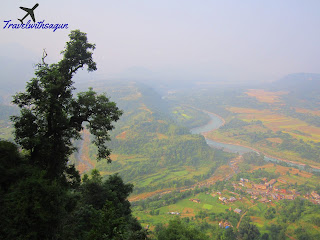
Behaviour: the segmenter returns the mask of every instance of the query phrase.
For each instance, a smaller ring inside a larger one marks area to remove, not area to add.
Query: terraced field
[[[292,136],[298,139],[302,139],[308,141],[320,141],[320,128],[312,126],[309,124],[299,119],[294,118],[286,116],[282,114],[277,113],[269,109],[262,110],[258,110],[249,108],[229,107],[228,110],[233,113],[237,114],[237,118],[247,122],[255,121],[259,120],[267,127],[274,132],[278,131],[282,131],[288,133]]]

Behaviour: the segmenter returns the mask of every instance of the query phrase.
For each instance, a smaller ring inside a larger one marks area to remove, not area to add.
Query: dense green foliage
[[[83,122],[89,123],[88,127],[90,131],[95,137],[93,142],[98,146],[98,159],[106,158],[110,161],[108,157],[110,153],[109,149],[104,145],[109,139],[108,131],[114,128],[112,122],[118,120],[121,112],[116,106],[114,102],[110,102],[108,98],[104,95],[98,95],[91,89],[86,92],[79,93],[77,98],[73,98],[72,91],[74,90],[72,78],[77,70],[86,66],[88,71],[92,71],[96,70],[96,64],[92,58],[92,52],[89,50],[94,50],[95,45],[88,43],[86,34],[76,30],[69,35],[70,41],[66,43],[66,47],[63,52],[63,59],[56,64],[49,65],[44,62],[37,65],[36,76],[27,85],[26,92],[15,95],[13,102],[21,108],[20,116],[11,117],[15,128],[15,141],[30,153],[30,161],[47,171],[51,178],[55,178],[61,176],[65,170],[68,158],[74,150],[71,140],[81,138],[79,133],[83,128]]]
[[[0,234],[0,239],[106,239],[145,239],[147,233],[142,229],[140,225],[131,213],[130,204],[127,199],[133,188],[132,184],[124,184],[121,178],[115,174],[104,181],[97,170],[92,171],[91,177],[85,176],[81,185],[79,176],[69,181],[69,187],[62,185],[59,181],[48,179],[44,170],[30,164],[27,158],[20,155],[17,148],[14,144],[3,141],[0,144],[0,160],[1,164],[0,173],[0,201],[1,205]],[[70,176],[74,177],[75,173]]]
[[[114,102],[110,102],[106,95],[97,95],[92,89],[78,94],[77,98],[73,98],[72,92],[75,88],[71,79],[77,70],[87,65],[89,71],[96,70],[96,65],[89,50],[94,49],[94,45],[87,42],[86,34],[77,30],[71,32],[62,60],[58,63],[49,65],[43,62],[37,66],[36,77],[29,82],[25,93],[20,93],[14,96],[14,101],[21,109],[20,115],[12,118],[15,128],[15,138],[24,153],[19,153],[18,148],[15,144],[0,140],[0,239],[71,239],[147,239],[147,233],[131,213],[130,204],[127,198],[134,187],[130,184],[125,184],[118,175],[113,175],[104,181],[97,170],[92,171],[91,177],[85,175],[82,184],[78,172],[73,165],[67,165],[70,154],[75,150],[71,141],[80,138],[80,132],[83,128],[83,123],[87,121],[89,130],[94,136],[94,142],[98,148],[98,159],[106,158],[109,162],[110,150],[105,146],[105,142],[109,140],[109,131],[115,127],[111,123],[118,120],[122,112],[118,108]]]
[[[244,240],[254,240],[259,239],[260,235],[260,233],[258,229],[255,225],[249,223],[249,222],[246,222],[242,223],[239,229],[239,233],[240,237]]]
[[[142,229],[138,221],[132,216],[129,202],[127,198],[132,191],[134,185],[128,184],[124,184],[121,178],[117,175],[110,176],[104,181],[97,170],[92,170],[90,179],[87,175],[84,176],[83,183],[79,188],[77,193],[79,198],[78,203],[74,211],[65,218],[63,222],[62,233],[62,239],[126,239],[130,240],[146,238],[146,231]]]
[[[200,230],[193,227],[183,222],[178,218],[176,218],[170,221],[169,220],[169,224],[166,228],[162,225],[158,225],[155,230],[155,234],[158,240],[176,240],[180,239],[189,240],[202,240],[207,239],[207,236]]]
[[[67,189],[57,181],[48,180],[45,176],[45,171],[35,166],[30,165],[29,161],[20,155],[16,146],[10,142],[0,141],[0,155],[1,167],[0,172],[1,180],[0,185],[1,203],[0,238],[5,239],[50,239],[55,235],[60,223],[61,218],[73,210],[73,198],[68,196]],[[79,177],[76,181],[78,183]]]

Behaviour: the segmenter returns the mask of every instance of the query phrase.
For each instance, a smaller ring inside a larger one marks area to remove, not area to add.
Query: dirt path
[[[136,195],[137,196],[130,197],[127,199],[131,202],[133,202],[141,200],[152,197],[156,195],[162,195],[170,193],[173,190],[171,189],[165,189],[163,190],[157,190],[153,192],[149,192]]]
[[[292,238],[294,237],[288,235],[287,233],[286,236],[292,240],[296,240],[296,238]]]
[[[238,230],[243,217],[245,216],[249,209],[257,205],[256,203],[255,205],[253,205],[250,207],[248,209],[241,217],[237,225],[237,228]]]
[[[82,145],[79,152],[80,154],[78,161],[77,169],[79,170],[80,174],[82,174],[85,172],[87,172],[95,167],[95,165],[89,157],[89,150],[90,138],[90,134],[88,130],[84,128],[83,133],[83,138]]]

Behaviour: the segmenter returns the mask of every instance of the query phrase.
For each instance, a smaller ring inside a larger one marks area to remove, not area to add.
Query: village
[[[298,196],[302,198],[307,199],[315,204],[320,204],[320,196],[317,192],[313,191],[304,195],[302,195],[294,189],[290,189],[280,188],[274,185],[277,183],[286,184],[287,182],[280,178],[276,179],[272,179],[269,181],[265,178],[261,178],[262,184],[256,184],[247,179],[241,177],[239,183],[232,183],[232,185],[235,190],[239,190],[245,192],[251,196],[251,202],[254,203],[257,201],[264,203],[271,203],[269,202],[285,199],[289,200],[293,200]],[[220,195],[219,199],[222,204],[232,203],[238,200],[241,200],[241,196],[237,199],[234,197],[227,198],[223,196],[221,192],[217,192],[218,195]],[[231,193],[236,194],[235,191]]]

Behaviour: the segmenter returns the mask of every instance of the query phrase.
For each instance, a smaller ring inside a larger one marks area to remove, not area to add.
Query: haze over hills
[[[299,95],[302,97],[304,93],[305,97],[306,97],[311,94],[320,92],[320,74],[314,73],[294,73],[285,76],[282,78],[276,81],[272,84],[273,89],[277,90],[288,91],[293,94]]]
[[[285,101],[288,106],[295,107],[303,107],[316,110],[319,108],[320,100],[320,74],[316,73],[295,73],[287,75],[280,79],[270,84],[263,86],[267,89],[271,91],[281,91],[287,94],[282,95],[282,99]]]
[[[295,229],[286,229],[293,220],[292,214],[286,215],[286,211],[303,205],[302,216],[294,218],[312,236],[317,236],[318,232],[315,228],[319,210],[318,205],[309,203],[303,196],[318,190],[319,177],[309,169],[297,169],[291,166],[269,164],[255,156],[232,158],[238,155],[210,148],[202,136],[189,134],[188,129],[207,123],[209,118],[199,109],[217,113],[225,119],[225,126],[208,133],[207,137],[220,141],[256,147],[263,151],[296,161],[318,166],[319,163],[315,157],[319,152],[317,136],[312,133],[318,130],[290,113],[282,112],[281,106],[289,100],[284,97],[288,95],[277,95],[281,89],[274,92],[261,89],[249,91],[246,87],[222,85],[217,86],[186,88],[182,86],[178,92],[166,92],[159,84],[156,91],[146,84],[128,81],[98,82],[89,81],[78,83],[82,91],[91,86],[99,92],[105,92],[125,111],[112,134],[112,142],[108,145],[113,149],[112,163],[96,162],[96,149],[90,143],[90,136],[86,130],[83,134],[84,140],[76,143],[80,151],[71,159],[82,173],[88,172],[93,168],[99,169],[104,177],[117,172],[124,180],[135,185],[133,194],[130,198],[134,203],[134,215],[138,216],[144,226],[150,225],[153,229],[157,224],[169,222],[174,217],[167,212],[179,212],[182,218],[187,219],[193,224],[197,224],[208,233],[216,233],[215,227],[221,219],[234,226],[241,225],[240,215],[232,211],[236,209],[253,209],[246,213],[247,221],[258,226],[260,233],[272,233],[268,226],[277,223],[283,226],[282,231],[292,236],[301,236]],[[274,200],[271,194],[262,196],[247,184],[239,190],[239,178],[246,178],[253,186],[260,184],[262,175],[270,181],[273,179],[277,181],[276,188],[283,189],[293,194],[271,193],[287,199],[293,196],[298,200],[290,202],[283,200]],[[230,199],[234,197],[237,201],[221,203],[215,192],[221,192]],[[303,80],[297,80],[297,84],[303,84]],[[271,204],[260,202],[272,200]],[[249,195],[252,190],[256,195]],[[299,210],[289,210],[294,213]]]
[[[30,61],[24,60],[16,60],[6,57],[0,57],[1,87],[0,94],[1,92],[1,100],[3,100],[3,97],[9,94],[12,94],[17,91],[22,90],[24,89],[26,80],[32,78],[33,74],[33,67]]]
[[[105,87],[100,83],[98,90],[109,92],[112,97],[126,112],[113,134],[114,138],[111,144],[113,151],[113,162],[110,166],[100,162],[95,165],[104,174],[118,172],[127,181],[132,182],[136,187],[132,198],[135,213],[143,222],[144,226],[155,226],[170,220],[178,212],[183,220],[188,218],[191,223],[196,219],[205,231],[210,231],[210,226],[216,226],[221,219],[234,227],[241,224],[240,216],[233,212],[236,209],[252,209],[244,214],[252,224],[257,225],[260,232],[271,235],[274,230],[278,236],[285,233],[292,237],[303,236],[295,227],[288,227],[295,223],[303,225],[304,232],[316,239],[320,232],[314,228],[319,211],[319,205],[308,205],[309,200],[316,203],[315,199],[306,197],[308,192],[319,191],[318,182],[320,177],[309,168],[299,168],[282,162],[275,164],[264,161],[257,155],[243,155],[229,161],[224,160],[214,161],[210,158],[202,140],[185,132],[178,125],[191,126],[189,120],[195,121],[201,119],[199,126],[208,121],[197,108],[216,113],[225,118],[225,125],[217,130],[211,131],[205,135],[212,140],[252,147],[273,156],[299,163],[306,163],[319,168],[318,156],[320,152],[317,133],[319,129],[308,123],[305,113],[299,117],[290,112],[285,112],[288,100],[286,94],[278,95],[281,90],[255,89],[233,86],[217,86],[213,85],[209,88],[191,88],[170,93],[164,98],[143,83],[127,83],[114,84]],[[90,150],[82,153],[82,157],[87,156],[94,160],[94,150],[88,143],[88,137],[83,144]],[[277,184],[273,188],[269,187],[268,191],[255,189],[266,185],[271,180]],[[213,161],[217,164],[212,170],[218,167],[213,173],[204,171],[203,166],[207,168]],[[277,224],[281,225],[281,230],[270,229]],[[298,218],[298,206],[304,206]],[[249,183],[242,183],[239,178],[246,178]],[[202,151],[196,153],[194,146]],[[304,84],[300,77],[299,84]],[[223,197],[228,198],[223,203]],[[210,225],[205,227],[205,221]],[[290,106],[295,106],[292,101]],[[239,188],[240,183],[244,186]],[[233,202],[232,198],[238,199]],[[217,195],[218,191],[222,196]]]
[[[171,1],[67,1],[55,0],[34,5],[34,17],[28,8],[35,4],[28,1],[6,1],[0,8],[2,20],[0,49],[0,239],[87,240],[113,239],[134,240],[236,240],[320,240],[320,60],[320,1],[283,0],[279,1]],[[25,28],[18,22],[21,17],[32,24]],[[69,28],[50,29],[61,24]],[[11,101],[16,92],[22,93],[15,95],[15,106]],[[42,60],[44,48],[48,55]]]

